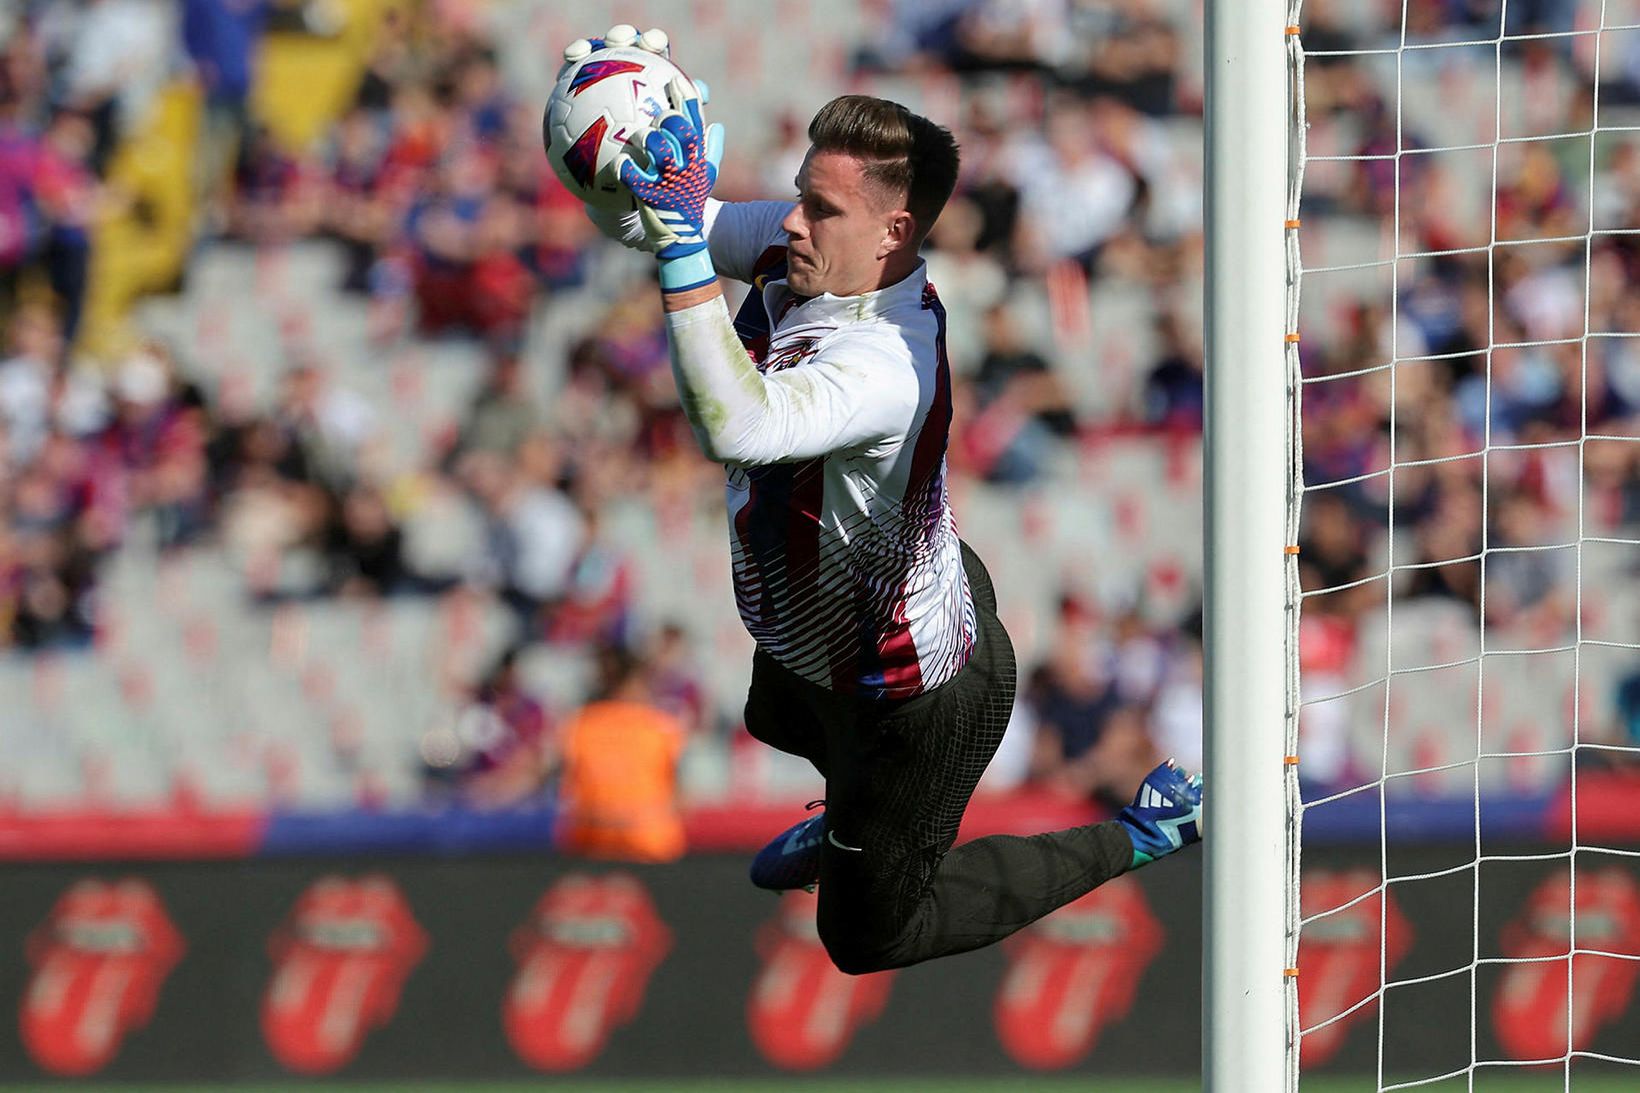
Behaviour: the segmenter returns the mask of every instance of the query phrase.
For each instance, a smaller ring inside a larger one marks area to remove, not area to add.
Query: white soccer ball
[[[629,151],[640,164],[648,165],[641,147],[642,135],[670,107],[666,87],[676,77],[689,78],[670,59],[636,45],[602,49],[566,62],[549,98],[543,124],[543,138],[549,164],[564,185],[588,204],[612,210],[630,210],[635,200],[617,176],[614,163],[621,150]]]

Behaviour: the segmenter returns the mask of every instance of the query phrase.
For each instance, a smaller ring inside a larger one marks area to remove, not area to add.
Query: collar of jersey
[[[801,311],[804,320],[828,319],[844,322],[862,322],[875,320],[891,310],[906,307],[919,308],[927,279],[926,261],[920,259],[917,265],[903,280],[884,288],[852,296],[838,296],[828,293],[816,297],[802,298],[794,311]],[[788,283],[782,279],[776,282],[791,291]]]

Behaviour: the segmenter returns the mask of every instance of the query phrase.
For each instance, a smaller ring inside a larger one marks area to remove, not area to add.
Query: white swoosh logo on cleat
[[[832,844],[840,849],[853,852],[863,852],[863,848],[848,846],[837,840],[834,832],[827,830],[827,838]]]

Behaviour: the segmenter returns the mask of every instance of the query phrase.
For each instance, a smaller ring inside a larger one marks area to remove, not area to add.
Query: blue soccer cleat
[[[767,844],[753,859],[749,872],[751,882],[758,887],[775,891],[783,891],[814,886],[819,880],[821,847],[824,836],[825,813],[821,811],[794,825]],[[807,806],[811,809],[824,805],[824,801],[813,801]]]
[[[1203,778],[1199,773],[1188,776],[1169,759],[1146,776],[1132,804],[1121,809],[1116,820],[1126,829],[1133,845],[1133,860],[1130,868],[1140,867],[1201,839]]]

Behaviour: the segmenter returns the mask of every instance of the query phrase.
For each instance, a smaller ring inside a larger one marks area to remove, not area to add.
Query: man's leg
[[[746,728],[751,736],[777,750],[808,759],[824,777],[827,771],[825,743],[826,735],[815,700],[820,690],[782,666],[759,648],[754,652],[752,678],[744,713]]]
[[[924,697],[874,716],[864,707],[851,723],[828,724],[827,832],[821,855],[818,921],[821,937],[838,968],[857,973],[907,965],[992,944],[1127,870],[1134,864],[1134,844],[1117,820],[1032,836],[991,836],[951,849],[965,808],[1009,721],[1017,681],[1011,642],[994,614],[989,579],[978,559],[964,548],[979,617],[980,640],[968,665],[954,681]]]

